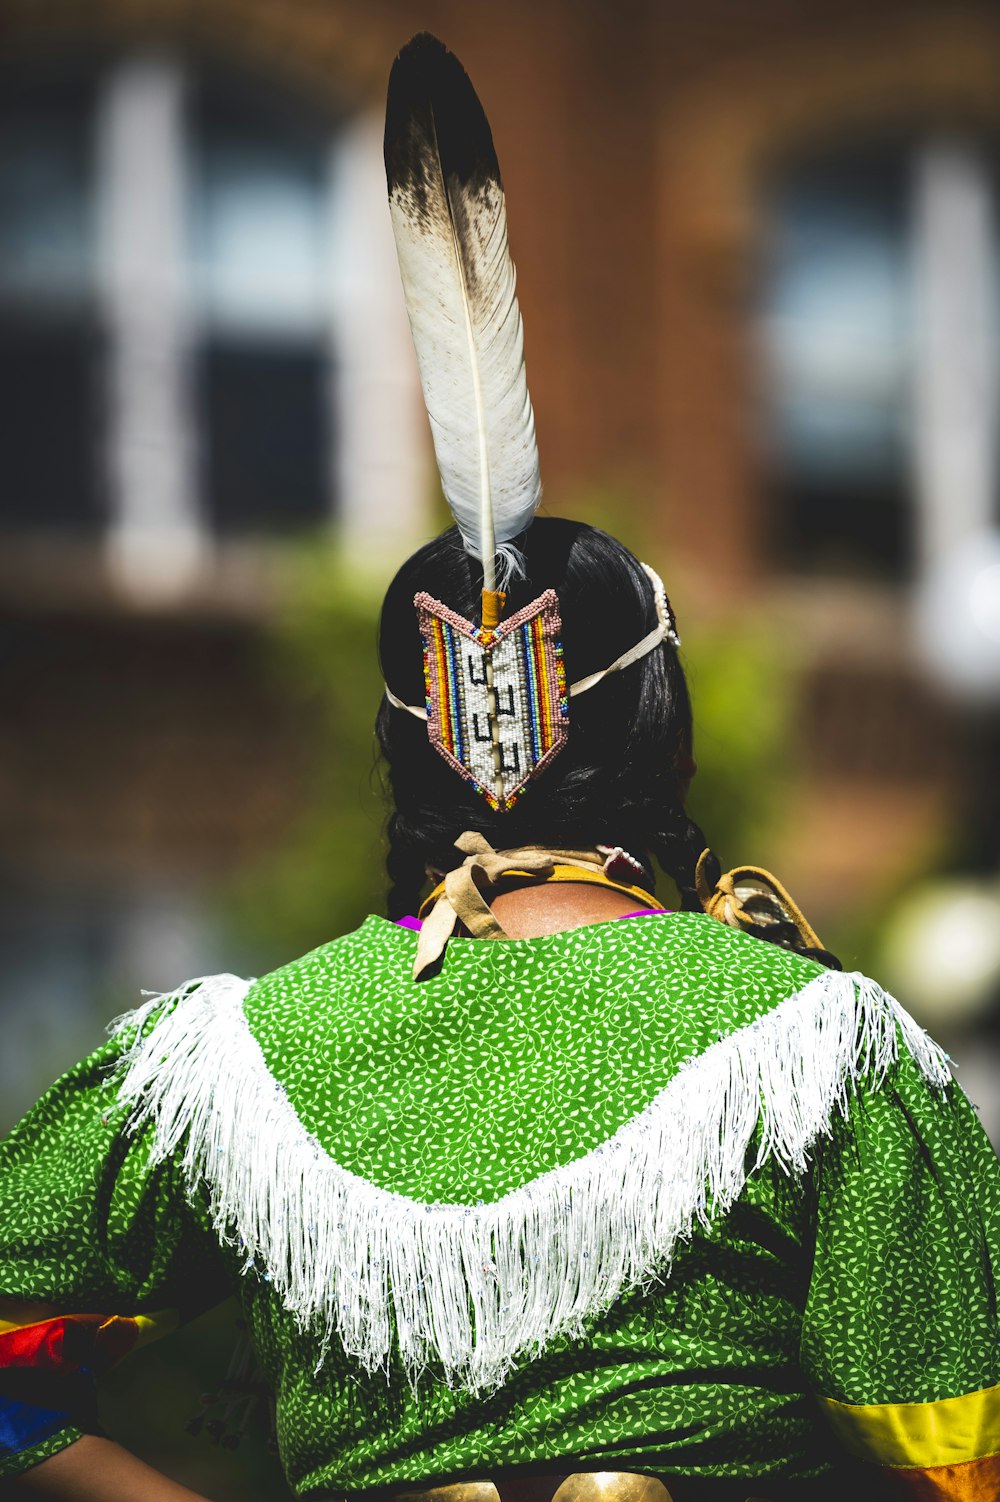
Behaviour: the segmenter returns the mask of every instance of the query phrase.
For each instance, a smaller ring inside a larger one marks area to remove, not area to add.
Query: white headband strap
[[[567,696],[573,697],[588,691],[609,675],[626,668],[647,655],[666,639],[677,649],[681,644],[668,604],[664,585],[660,577],[649,565],[642,562],[641,566],[649,578],[653,587],[658,621],[656,627],[607,667],[576,681],[568,687]],[[385,685],[386,698],[392,706],[401,709],[422,720],[427,721],[427,707],[409,705],[401,700]]]

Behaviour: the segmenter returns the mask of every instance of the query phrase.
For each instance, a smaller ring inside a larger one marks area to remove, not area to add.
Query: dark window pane
[[[771,511],[775,553],[780,561],[808,572],[814,569],[845,574],[865,574],[892,579],[908,576],[915,562],[915,517],[911,497],[901,480],[897,483],[845,484],[789,475],[776,477],[771,484]]]
[[[93,398],[96,355],[93,336],[86,325],[66,320],[6,322],[0,323],[0,400],[3,464],[0,528],[91,534],[103,521],[98,487],[97,436]]]
[[[77,68],[52,61],[0,73],[0,426],[4,475],[0,505],[0,529],[91,533],[101,523],[95,401],[99,350],[95,329],[95,268],[93,131],[96,72],[86,61]]]
[[[95,243],[93,188],[93,139],[95,76],[88,67],[78,74],[49,65],[21,73],[0,72],[0,304],[46,315],[54,308],[77,309],[90,303],[94,295]]]
[[[202,350],[200,378],[203,421],[206,505],[214,527],[223,532],[288,530],[314,523],[328,512],[326,389],[327,367],[323,349],[297,343],[283,345],[272,338],[260,343],[211,341]]]

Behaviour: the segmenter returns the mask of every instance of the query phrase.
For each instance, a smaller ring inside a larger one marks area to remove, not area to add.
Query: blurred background
[[[696,708],[698,775],[691,802],[724,865],[747,860],[776,869],[845,966],[875,973],[948,1045],[989,1130],[1000,1140],[1000,500],[1000,14],[996,7],[913,0],[669,0],[510,0],[502,7],[394,0],[7,0],[0,23],[0,630],[4,695],[0,734],[0,1127],[7,1127],[138,993],[221,968],[253,975],[328,939],[380,905],[383,800],[370,727],[381,689],[373,647],[379,596],[401,558],[444,521],[395,265],[380,156],[384,84],[393,54],[415,29],[435,30],[465,61],[490,114],[505,175],[548,510],[605,523],[663,571],[680,623]],[[282,1495],[273,1469],[250,1481],[220,1449],[196,1452],[170,1419],[152,1433],[141,1400],[186,1402],[181,1355],[152,1350],[107,1397],[134,1443],[217,1496]],[[222,1339],[212,1328],[189,1338],[200,1352]]]

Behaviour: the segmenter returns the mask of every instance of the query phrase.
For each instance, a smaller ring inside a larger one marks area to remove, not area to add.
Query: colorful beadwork
[[[568,700],[560,634],[561,626],[557,595],[550,589],[492,631],[478,627],[423,591],[414,597],[423,645],[428,731],[432,744],[496,811],[511,809],[529,781],[548,765],[568,739]]]

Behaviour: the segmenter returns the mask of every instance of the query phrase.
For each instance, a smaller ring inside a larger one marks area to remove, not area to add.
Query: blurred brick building
[[[393,52],[418,27],[438,32],[469,66],[500,143],[547,494],[556,510],[613,495],[622,531],[656,550],[682,620],[770,616],[806,664],[797,721],[811,774],[788,792],[796,807],[780,849],[747,854],[781,866],[806,903],[835,914],[846,890],[879,892],[938,838],[971,775],[958,712],[936,699],[913,642],[913,593],[941,548],[995,524],[993,294],[1000,257],[993,221],[1000,159],[1000,16],[993,7],[913,3],[550,0],[496,6],[345,0],[8,0],[0,20],[0,400],[5,473],[0,505],[0,618],[7,684],[0,742],[0,864],[9,881],[6,928],[22,997],[50,984],[36,962],[127,970],[158,933],[168,979],[212,947],[199,925],[199,891],[275,841],[296,809],[299,728],[255,672],[255,640],[270,607],[272,540],[329,524],[357,557],[385,574],[427,526],[430,459],[382,199],[378,142],[385,78]],[[914,310],[957,283],[965,320],[984,309],[971,374],[947,343],[927,351]],[[970,227],[952,259],[939,245],[962,214]],[[947,415],[958,383],[960,454]],[[968,483],[948,493],[949,454]]]

